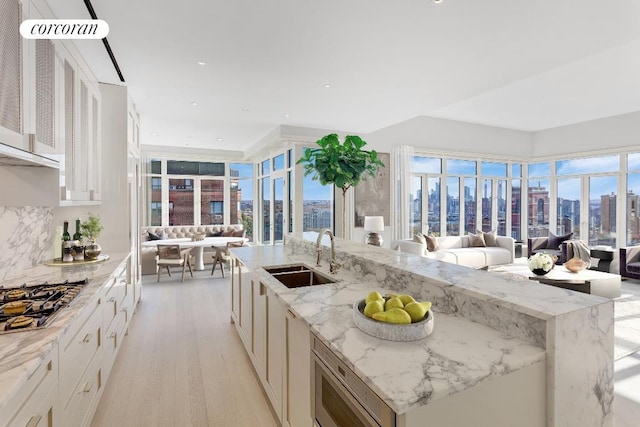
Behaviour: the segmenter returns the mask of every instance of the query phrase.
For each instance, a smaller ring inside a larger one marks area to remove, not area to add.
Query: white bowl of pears
[[[356,326],[365,333],[378,338],[395,341],[413,341],[425,338],[433,332],[434,316],[431,307],[431,302],[426,301],[422,302],[415,300],[411,295],[403,294],[392,294],[384,296],[380,292],[375,291],[369,293],[366,298],[355,303],[353,307],[353,316]]]

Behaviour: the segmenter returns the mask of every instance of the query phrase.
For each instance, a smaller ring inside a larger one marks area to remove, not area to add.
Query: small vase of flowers
[[[544,275],[548,273],[554,266],[554,257],[549,254],[545,253],[537,253],[528,258],[528,265],[530,269],[534,274],[539,275]]]

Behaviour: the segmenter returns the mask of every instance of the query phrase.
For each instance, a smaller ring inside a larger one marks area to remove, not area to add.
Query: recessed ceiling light
[[[431,1],[435,4],[439,4],[443,3],[443,0],[433,0]]]
[[[151,135],[152,136],[156,136],[159,135],[155,132],[152,132]]]
[[[288,118],[291,116],[288,114],[284,114],[284,117]]]
[[[195,102],[191,102],[192,107],[193,106],[197,106],[198,104],[198,103],[194,101]]]
[[[222,137],[218,137],[217,139],[216,137],[217,141],[223,141],[223,138]]]
[[[329,88],[332,86],[329,84],[324,84],[323,87],[325,88]]]
[[[242,108],[241,110],[242,112],[246,112],[250,110],[247,108]]]
[[[197,64],[201,66],[207,65],[206,64],[206,62],[201,60],[197,61]]]

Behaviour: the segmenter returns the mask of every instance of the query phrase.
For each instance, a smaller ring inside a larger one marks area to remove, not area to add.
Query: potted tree
[[[358,136],[347,135],[341,144],[337,134],[328,134],[316,142],[320,148],[311,148],[306,150],[303,156],[296,162],[304,164],[305,176],[312,175],[312,180],[319,180],[322,185],[333,184],[341,189],[343,198],[342,209],[342,233],[344,238],[346,225],[345,204],[347,191],[352,187],[358,185],[362,178],[367,175],[374,176],[379,168],[384,166],[383,162],[379,160],[376,150],[367,151],[362,149],[367,143]]]
[[[101,224],[99,216],[93,214],[89,212],[87,220],[81,223],[80,226],[83,236],[90,242],[85,245],[85,259],[90,260],[95,260],[101,252],[101,246],[95,241],[104,227]]]

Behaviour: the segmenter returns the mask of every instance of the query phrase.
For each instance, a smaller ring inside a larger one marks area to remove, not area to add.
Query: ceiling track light
[[[116,71],[121,82],[125,83],[125,80],[116,59],[114,54],[110,46],[106,37],[102,39],[102,40],[106,50]],[[90,0],[84,0],[84,2],[92,19],[97,20],[98,18],[96,13],[92,5]]]

